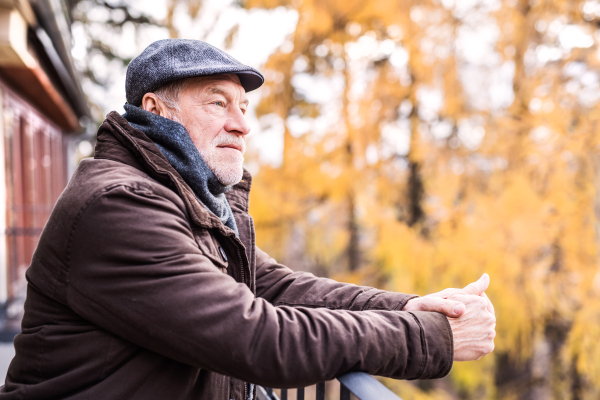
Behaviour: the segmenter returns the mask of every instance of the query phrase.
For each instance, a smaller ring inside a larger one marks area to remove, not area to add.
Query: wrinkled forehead
[[[225,74],[223,75],[217,75],[201,76],[193,78],[188,78],[182,93],[184,97],[188,96],[197,101],[204,101],[208,96],[215,95],[222,95],[239,104],[248,105],[248,99],[246,96],[246,91],[240,83],[240,80],[236,74]]]

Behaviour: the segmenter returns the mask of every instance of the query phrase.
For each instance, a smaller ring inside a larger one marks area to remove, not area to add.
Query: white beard
[[[213,172],[221,184],[225,186],[231,186],[240,182],[243,175],[243,167],[245,147],[245,140],[234,134],[220,134],[213,139],[208,150],[198,149],[208,166]],[[242,148],[242,152],[235,152],[235,155],[227,154],[223,154],[217,150],[217,146],[224,144],[236,144]]]

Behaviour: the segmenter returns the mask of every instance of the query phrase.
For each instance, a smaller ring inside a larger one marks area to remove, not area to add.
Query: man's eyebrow
[[[229,93],[217,87],[213,87],[209,89],[209,94],[219,94],[225,96],[225,97],[229,95]],[[249,103],[249,101],[247,98],[243,98],[245,99],[241,101],[240,104],[245,104],[247,107]]]

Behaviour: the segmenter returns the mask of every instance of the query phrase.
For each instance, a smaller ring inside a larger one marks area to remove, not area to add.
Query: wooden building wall
[[[61,130],[26,101],[0,81],[0,113],[3,123],[2,136],[4,150],[0,157],[4,164],[5,205],[4,242],[5,254],[0,256],[0,276],[0,303],[24,297],[25,285],[24,273],[29,265],[40,235],[54,204],[67,183],[67,160],[65,152],[65,143]]]

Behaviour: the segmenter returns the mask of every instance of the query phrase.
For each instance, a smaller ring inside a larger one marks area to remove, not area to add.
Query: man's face
[[[245,137],[251,130],[244,116],[248,103],[244,89],[241,85],[237,75],[220,75],[201,79],[195,79],[180,93],[180,111],[177,119],[187,130],[192,140],[209,167],[215,174],[221,183],[227,186],[238,183],[242,179],[245,147]]]

